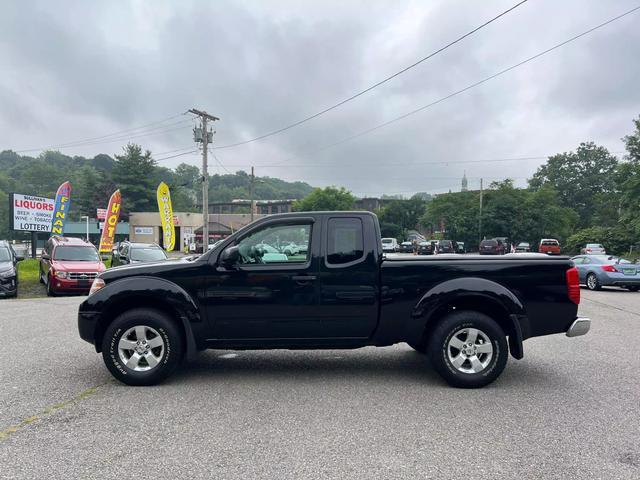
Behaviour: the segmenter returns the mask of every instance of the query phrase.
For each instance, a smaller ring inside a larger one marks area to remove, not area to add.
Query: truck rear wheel
[[[477,388],[482,387],[494,381],[503,371],[507,363],[508,351],[506,336],[499,325],[493,319],[486,315],[475,311],[458,311],[449,314],[443,318],[435,328],[429,340],[428,350],[430,359],[436,371],[452,386],[462,388]]]
[[[107,328],[102,341],[102,353],[105,364],[114,377],[127,385],[144,386],[157,384],[169,376],[180,363],[184,349],[180,330],[173,321],[162,313],[152,309],[140,308],[124,312],[115,319]]]

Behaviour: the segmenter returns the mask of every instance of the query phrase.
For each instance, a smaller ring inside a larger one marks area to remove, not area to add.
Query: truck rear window
[[[327,263],[335,265],[347,264],[362,258],[364,254],[363,227],[361,219],[357,218],[330,218],[328,224]]]

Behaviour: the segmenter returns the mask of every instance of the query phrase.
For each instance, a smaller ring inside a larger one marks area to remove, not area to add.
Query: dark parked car
[[[417,254],[422,255],[432,255],[434,252],[434,244],[429,241],[419,242]]]
[[[439,243],[438,249],[438,253],[457,253],[457,246],[454,241],[448,240],[440,240]]]
[[[638,291],[640,288],[640,266],[634,264],[627,260],[613,256],[599,255],[581,255],[571,258],[579,272],[580,283],[585,285],[591,290],[600,290],[602,286],[618,286],[626,288],[631,291]]]
[[[152,243],[137,243],[125,241],[120,243],[118,251],[114,255],[112,261],[112,266],[124,265],[128,264],[161,261],[166,260],[167,256],[164,250],[159,245]]]
[[[18,284],[17,263],[25,258],[24,257],[16,255],[10,243],[0,239],[0,297],[13,297],[17,296],[18,290]]]
[[[505,248],[502,243],[495,239],[489,239],[487,240],[481,240],[479,247],[479,255],[505,255]]]
[[[496,239],[503,247],[503,254],[510,253],[511,251],[511,242],[508,237],[495,237],[495,241]]]
[[[509,352],[517,359],[523,358],[523,339],[562,332],[571,337],[587,333],[591,320],[577,317],[580,294],[577,271],[568,257],[502,258],[489,259],[477,256],[382,256],[377,216],[367,212],[307,212],[267,216],[254,222],[231,235],[218,247],[192,261],[164,262],[125,266],[104,272],[93,283],[90,296],[79,306],[78,327],[81,338],[93,344],[113,376],[129,385],[152,385],[172,374],[184,355],[191,360],[200,349],[341,349],[391,345],[404,341],[429,358],[436,370],[449,384],[459,387],[481,387],[495,380],[505,368]],[[255,247],[304,229],[309,239],[307,256],[285,257],[278,263],[263,262],[263,249]]]
[[[527,242],[521,242],[519,243],[518,243],[515,249],[516,253],[521,253],[530,252],[531,250],[530,244]]]
[[[54,296],[60,293],[76,293],[87,294],[93,281],[99,274],[107,269],[102,262],[95,247],[90,243],[82,239],[53,235],[46,243],[41,256],[39,267],[40,282],[46,284],[47,296]]]
[[[457,246],[457,253],[462,253],[460,254],[466,253],[466,249],[465,244],[464,242],[455,242]]]
[[[414,251],[414,247],[413,242],[409,241],[405,241],[400,244],[398,248],[398,252],[403,253],[413,253]]]

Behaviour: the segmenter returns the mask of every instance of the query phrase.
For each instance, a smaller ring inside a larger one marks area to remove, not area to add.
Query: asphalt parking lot
[[[571,478],[640,479],[640,294],[613,289],[600,292],[582,291],[581,315],[592,317],[592,330],[587,336],[570,339],[562,335],[527,340],[523,361],[510,360],[502,377],[482,390],[457,390],[444,385],[421,356],[405,345],[349,351],[207,351],[161,386],[142,388],[125,387],[112,379],[93,347],[77,338],[76,311],[81,297],[0,301],[0,478],[375,478]]]

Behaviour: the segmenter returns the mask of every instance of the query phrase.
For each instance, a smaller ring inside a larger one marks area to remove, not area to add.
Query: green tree
[[[634,119],[633,122],[635,127],[635,131],[631,134],[626,136],[622,139],[625,144],[626,149],[628,153],[628,158],[631,162],[636,163],[640,163],[640,115],[638,119]]]
[[[116,187],[120,189],[122,196],[122,210],[125,215],[133,211],[152,211],[157,210],[156,192],[157,186],[155,175],[156,163],[153,159],[149,150],[143,152],[141,146],[130,143],[123,148],[124,154],[115,156],[116,162],[112,173],[112,177]]]
[[[77,220],[83,215],[95,217],[97,208],[107,208],[108,201],[111,195],[116,188],[109,174],[105,172],[100,172],[90,165],[90,163],[86,163],[76,172],[72,178],[72,205],[71,212],[72,218]]]
[[[476,192],[454,192],[435,196],[426,206],[426,211],[419,221],[432,232],[440,230],[443,224],[447,232],[446,236],[454,240],[465,242],[467,247],[478,246],[479,194]]]
[[[324,188],[316,188],[308,195],[302,199],[295,201],[292,207],[294,211],[329,211],[350,210],[354,208],[355,197],[347,190],[343,187],[338,188],[333,186]]]
[[[636,239],[640,238],[640,117],[634,121],[635,130],[632,134],[628,135],[623,138],[628,154],[626,158],[628,161],[621,164],[619,168],[618,177],[620,188],[620,198],[621,220],[634,232]]]
[[[547,163],[540,167],[529,182],[530,187],[537,189],[545,185],[551,185],[558,194],[562,206],[573,208],[579,215],[579,224],[584,227],[590,225],[595,199],[598,194],[616,194],[615,174],[618,164],[617,159],[605,148],[590,142],[581,144],[575,152],[567,152],[549,157]]]
[[[403,230],[416,228],[419,224],[420,218],[424,214],[426,206],[426,202],[419,197],[414,197],[408,200],[392,200],[379,211],[378,215],[381,222],[383,223],[399,225]]]

